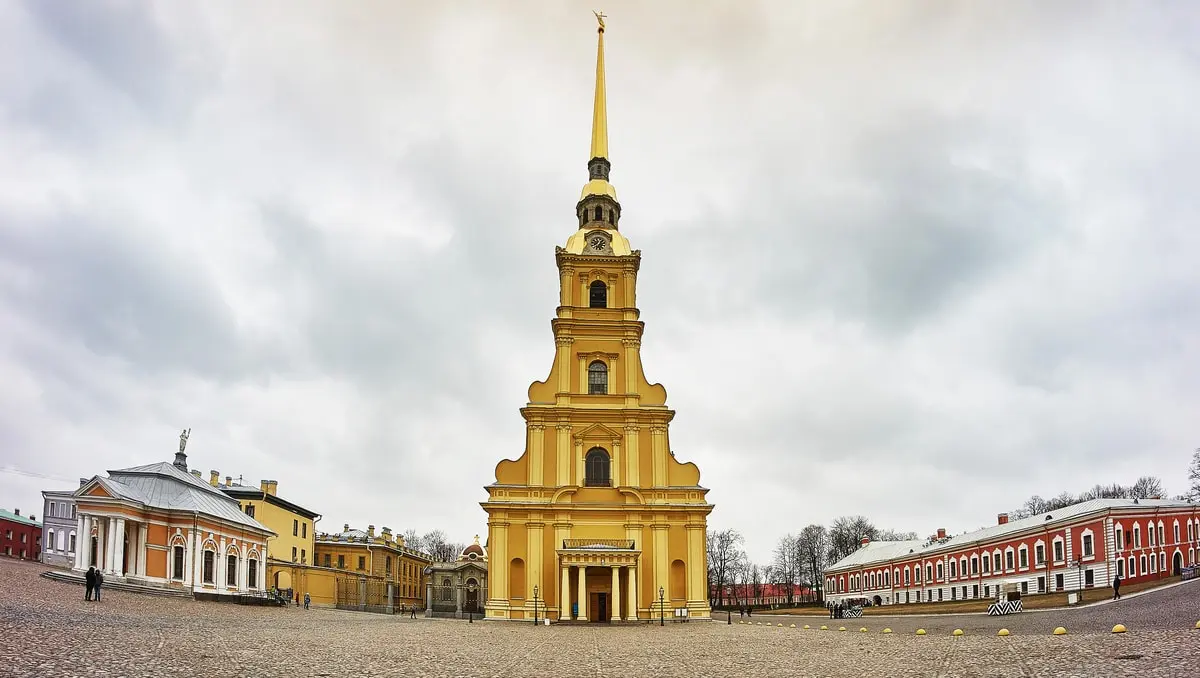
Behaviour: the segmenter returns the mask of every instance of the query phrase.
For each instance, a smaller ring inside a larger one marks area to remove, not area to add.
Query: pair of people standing
[[[86,587],[85,600],[89,601],[93,600],[93,593],[96,601],[100,601],[101,588],[104,580],[102,572],[93,567],[89,567],[88,571],[85,575],[85,581]]]

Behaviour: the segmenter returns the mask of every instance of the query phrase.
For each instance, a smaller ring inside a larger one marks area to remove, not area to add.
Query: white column
[[[637,567],[629,567],[627,580],[628,592],[628,602],[627,620],[636,622],[638,613],[637,588],[636,579],[637,581]]]
[[[85,570],[92,566],[91,559],[91,533],[92,520],[90,516],[80,514],[83,527],[77,539],[77,553],[81,553],[80,560],[80,567]]]
[[[203,581],[203,535],[202,531],[195,530],[192,542],[193,550],[191,555],[192,561],[192,585],[196,587],[200,586]]]
[[[96,533],[96,552],[93,565],[98,570],[102,571],[105,569],[107,545],[107,533],[106,529],[107,521],[104,517],[94,517],[93,521],[95,525]]]
[[[116,548],[116,520],[113,518],[105,518],[105,523],[106,551],[104,560],[105,564],[105,571],[109,573],[115,572],[115,563],[114,559]]]
[[[227,568],[226,559],[226,546],[223,539],[218,542],[215,558],[214,577],[215,583],[218,589],[223,590],[227,588],[227,583],[226,572]]]
[[[611,598],[612,602],[610,618],[614,620],[621,620],[621,606],[620,601],[621,597],[620,584],[620,566],[611,566],[611,573],[612,580],[611,591]]]
[[[583,565],[577,566],[578,574],[578,620],[587,620],[587,598],[586,575],[587,566]]]
[[[81,546],[83,543],[83,538],[85,521],[83,515],[77,515],[76,544],[74,563],[74,569],[85,569],[83,566],[83,550]],[[70,545],[69,533],[66,542],[68,549]]]
[[[183,566],[184,570],[182,580],[185,585],[194,584],[194,571],[193,573],[195,559],[194,552],[194,531],[188,530]]]
[[[115,518],[114,541],[113,566],[113,571],[119,576],[124,576],[125,572],[124,561],[125,531],[125,522],[124,518]]]
[[[570,569],[569,565],[561,565],[561,572],[560,614],[559,620],[569,620],[571,617],[571,608],[570,604],[571,600],[570,583]]]

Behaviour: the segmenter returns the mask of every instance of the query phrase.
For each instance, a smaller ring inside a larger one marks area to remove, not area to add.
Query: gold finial
[[[479,535],[476,534],[474,537],[474,543],[475,545],[479,545]]]
[[[602,12],[594,11],[599,25],[597,61],[591,153],[592,158],[607,158],[608,148],[604,62],[604,50],[603,37],[605,25],[604,20],[605,16]]]

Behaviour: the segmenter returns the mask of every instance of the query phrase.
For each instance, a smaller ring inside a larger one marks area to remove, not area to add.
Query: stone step
[[[102,586],[102,590],[117,590],[148,595],[189,599],[194,598],[193,594],[189,591],[116,580],[115,578],[108,578]],[[71,571],[59,571],[53,570],[44,572],[40,576],[55,581],[80,585],[86,585],[84,574]]]

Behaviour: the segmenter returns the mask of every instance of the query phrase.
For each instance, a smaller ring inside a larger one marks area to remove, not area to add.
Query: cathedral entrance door
[[[593,593],[591,603],[595,612],[593,621],[604,623],[609,622],[608,598],[608,594],[604,593]]]

